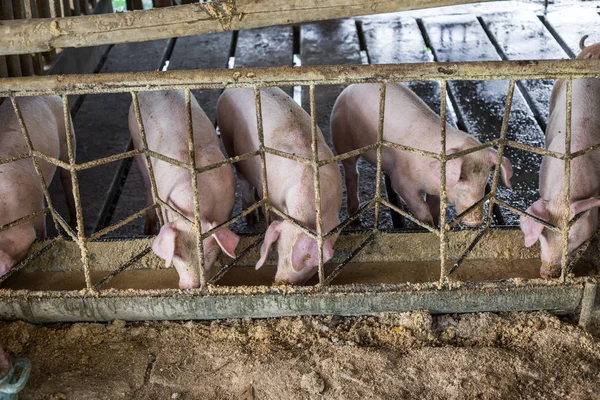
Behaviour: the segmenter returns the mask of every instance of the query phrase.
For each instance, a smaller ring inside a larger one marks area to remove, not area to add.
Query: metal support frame
[[[534,287],[539,289],[560,286],[567,292],[575,290],[579,296],[581,287],[567,269],[572,263],[568,250],[568,231],[574,222],[569,216],[570,161],[599,147],[594,146],[572,154],[570,147],[571,130],[570,123],[573,78],[600,78],[600,60],[552,60],[552,61],[407,64],[356,66],[336,66],[250,69],[158,72],[14,78],[0,80],[0,95],[9,95],[29,148],[29,153],[0,160],[0,165],[31,157],[38,173],[48,204],[48,208],[3,226],[0,230],[5,230],[50,211],[57,227],[62,226],[80,247],[86,286],[81,295],[91,294],[103,297],[102,284],[134,263],[130,260],[97,283],[91,281],[87,244],[154,209],[164,207],[184,218],[193,226],[197,235],[198,264],[202,287],[190,290],[188,300],[208,307],[206,300],[219,291],[214,285],[229,269],[258,244],[259,240],[251,244],[231,263],[223,267],[209,283],[204,272],[203,239],[263,206],[269,223],[271,211],[317,240],[319,247],[318,286],[298,289],[296,293],[321,293],[326,296],[340,290],[350,296],[356,289],[328,286],[331,282],[353,258],[380,233],[378,226],[381,206],[389,207],[438,236],[441,271],[439,280],[431,289],[441,290],[440,296],[453,296],[447,291],[458,283],[449,277],[470,254],[484,236],[491,231],[491,206],[495,204],[532,219],[563,235],[562,277]],[[507,146],[525,148],[506,138],[516,79],[567,78],[567,119],[565,152],[560,154],[542,149],[535,149],[536,153],[565,160],[565,214],[560,227],[554,226],[510,205],[496,197],[502,158]],[[196,166],[191,103],[191,89],[249,87],[254,88],[259,146],[257,151],[201,167]],[[145,156],[150,172],[154,204],[131,216],[89,236],[85,236],[77,176],[78,171],[128,157]],[[319,159],[315,91],[315,86],[341,83],[381,83],[377,142],[364,148],[323,160]],[[76,164],[67,95],[130,92],[144,148],[82,164]],[[446,154],[446,102],[447,80],[510,80],[501,131],[498,139],[451,155]],[[384,141],[384,124],[386,83],[412,80],[441,80],[440,153],[435,153]],[[384,147],[395,148],[440,160],[440,227],[429,226],[383,199],[381,195],[382,153]],[[229,220],[210,230],[202,232],[200,212],[201,200],[196,178],[199,173],[254,157],[260,156],[263,199]],[[319,167],[373,150],[377,151],[376,191],[373,199],[327,234],[322,229]],[[272,86],[304,85],[310,88],[312,158],[303,158],[265,146],[260,88]],[[172,159],[148,148],[137,91],[184,89],[188,131],[189,161]],[[306,164],[313,169],[317,224],[315,233],[269,203],[267,155],[283,157]],[[479,202],[448,223],[447,219],[446,166],[448,161],[466,154],[499,146],[491,191]],[[17,96],[62,94],[69,158],[68,164],[42,154],[33,149],[26,125],[18,105]],[[190,220],[160,198],[152,169],[152,159],[158,159],[188,170],[194,195],[194,221]],[[371,207],[375,207],[375,221],[371,234],[327,277],[323,264],[323,244],[326,239],[340,232],[345,226]],[[71,172],[77,215],[77,232],[73,232],[55,211],[39,168],[38,159],[43,159]],[[450,270],[448,254],[449,236],[452,225],[486,202],[490,203],[485,224]],[[317,312],[332,311],[335,307],[319,303]],[[0,299],[11,299],[14,293],[0,291]],[[131,259],[136,261],[150,252],[147,248]],[[159,297],[181,292],[157,291]],[[88,301],[68,295],[63,300]],[[285,303],[289,300],[269,300],[265,297],[261,301]],[[123,292],[110,290],[111,296],[123,296]],[[371,288],[365,292],[371,295],[379,290]],[[139,305],[145,301],[128,299]],[[418,298],[419,294],[411,289],[410,293]],[[263,287],[254,293],[265,293]],[[294,300],[286,305],[292,308]]]

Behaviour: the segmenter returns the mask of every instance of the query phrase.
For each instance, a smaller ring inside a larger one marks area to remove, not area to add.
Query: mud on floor
[[[587,399],[598,398],[600,377],[600,336],[587,333],[567,322],[545,313],[484,314],[436,316],[418,312],[353,318],[327,317],[303,317],[266,320],[230,320],[207,322],[177,322],[81,324],[42,327],[19,322],[0,324],[0,342],[10,353],[29,358],[34,366],[31,378],[20,399],[359,399],[428,398],[554,398]]]

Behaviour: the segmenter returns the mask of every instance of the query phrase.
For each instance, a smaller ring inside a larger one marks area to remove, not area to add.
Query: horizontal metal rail
[[[29,96],[36,95],[117,93],[135,91],[197,89],[236,87],[294,86],[315,84],[324,85],[336,84],[446,80],[521,80],[571,78],[600,78],[600,60],[593,59],[569,60],[501,61],[387,64],[383,65],[317,66],[252,68],[229,70],[225,69],[152,71],[144,72],[74,75],[58,75],[0,79],[0,96]]]
[[[0,55],[21,54],[48,51],[58,48],[82,47],[145,41],[218,32],[314,21],[355,16],[479,2],[482,0],[413,0],[409,2],[402,0],[321,0],[317,2],[308,2],[297,0],[222,0],[224,1],[205,2],[127,13],[116,13],[74,17],[19,20],[20,21],[1,21],[0,26]]]

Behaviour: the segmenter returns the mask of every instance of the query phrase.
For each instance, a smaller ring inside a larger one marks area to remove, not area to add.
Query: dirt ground
[[[598,399],[600,384],[600,329],[586,333],[568,321],[543,313],[484,314],[439,316],[418,312],[353,318],[327,317],[305,317],[264,320],[231,320],[208,322],[181,322],[82,324],[36,326],[20,322],[0,323],[0,342],[10,353],[29,358],[34,366],[31,378],[20,399],[322,399],[388,399],[403,398],[448,399],[481,398],[485,399],[542,398]]]

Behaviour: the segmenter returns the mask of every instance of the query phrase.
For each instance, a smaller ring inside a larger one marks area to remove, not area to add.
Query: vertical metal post
[[[564,201],[563,216],[562,239],[562,249],[561,272],[560,280],[565,283],[568,274],[567,267],[569,254],[568,247],[568,236],[570,228],[569,220],[570,218],[570,190],[571,136],[572,97],[572,78],[567,79],[566,100],[566,126],[565,130],[564,173]]]
[[[131,92],[134,109],[142,143],[144,154],[147,164],[151,186],[153,201],[155,205],[157,204],[159,197],[156,181],[151,158],[148,151],[148,144],[140,108],[138,96],[136,92]],[[158,219],[161,226],[164,226],[164,221],[161,208],[159,208],[152,211],[157,213]]]
[[[196,234],[197,241],[196,244],[200,264],[199,267],[201,289],[204,289],[206,285],[205,260],[203,247],[202,232],[201,218],[199,194],[196,169],[195,147],[193,133],[193,119],[191,105],[191,92],[188,87],[185,91],[186,117],[188,135],[188,139],[190,163],[190,172],[192,184],[194,207],[194,227]]]
[[[265,218],[267,227],[269,226],[270,220],[270,209],[271,205],[269,200],[267,179],[266,156],[263,127],[262,108],[260,89],[258,86],[254,86],[254,92],[257,122],[257,128],[259,143],[259,148],[261,160],[261,175],[263,194],[263,198],[266,199],[265,206]]]
[[[75,149],[69,104],[67,95],[62,95],[66,142],[67,140],[68,154],[73,190],[74,199],[76,210],[78,243],[81,253],[81,258],[83,265],[86,284],[87,289],[91,291],[95,290],[92,285],[89,264],[89,254],[87,246],[87,240],[85,236],[85,230],[83,217],[83,213],[76,169]]]
[[[20,128],[24,137],[36,172],[40,181],[46,202],[51,213],[54,224],[60,238],[63,238],[61,226],[56,217],[55,212],[48,188],[47,184],[37,158],[33,154],[34,149],[32,141],[25,123],[23,117],[22,113],[15,97],[11,97],[11,101],[18,120],[19,122]]]
[[[319,170],[318,139],[317,132],[318,130],[316,118],[316,114],[315,85],[310,85],[309,91],[312,143],[312,161],[315,197],[316,217],[316,225],[318,249],[318,267],[319,285],[324,285],[325,281],[325,274],[323,260],[323,237],[322,226],[321,201]]]
[[[377,156],[376,179],[376,193],[375,212],[373,232],[377,232],[379,227],[381,196],[381,186],[382,164],[383,137],[386,91],[387,85],[385,82],[381,84],[380,91],[379,117],[378,124],[377,147]]]
[[[447,226],[446,219],[447,207],[446,168],[447,164],[446,145],[446,107],[447,85],[447,80],[442,80],[440,88],[440,122],[441,120],[440,131],[441,134],[440,143],[440,215],[439,220],[440,228],[440,264],[441,268],[440,275],[440,284],[445,284],[448,275],[447,256]]]
[[[485,229],[489,229],[491,225],[494,202],[496,198],[497,188],[499,180],[503,155],[507,133],[509,120],[511,111],[515,85],[516,81],[511,80],[509,84],[502,124],[500,136],[500,142],[498,146],[498,150],[491,190],[492,196],[489,203],[487,219]]]

